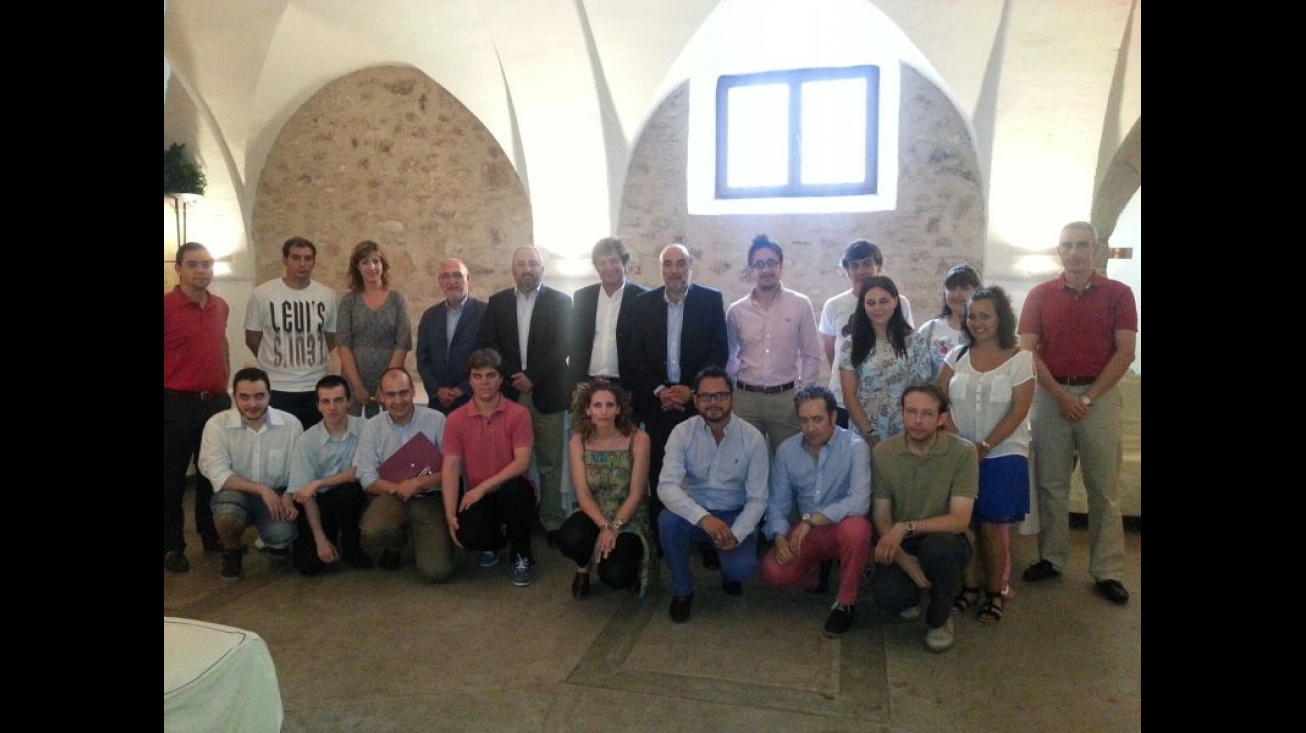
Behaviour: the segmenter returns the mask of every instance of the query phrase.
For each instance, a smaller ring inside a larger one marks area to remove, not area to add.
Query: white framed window
[[[716,117],[715,199],[875,195],[878,191],[879,95],[879,67],[872,64],[838,68],[812,68],[720,76],[716,85]]]

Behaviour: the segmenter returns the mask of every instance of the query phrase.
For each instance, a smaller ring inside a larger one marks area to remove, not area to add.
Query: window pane
[[[801,85],[802,104],[801,183],[805,185],[845,183],[857,183],[865,180],[867,129],[866,125],[867,91],[865,78],[855,78],[808,82]]]
[[[763,84],[733,87],[728,91],[727,134],[727,187],[781,186],[788,183],[788,106],[789,92],[787,84]]]

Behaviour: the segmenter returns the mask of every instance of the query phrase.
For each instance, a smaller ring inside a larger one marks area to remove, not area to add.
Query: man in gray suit
[[[437,279],[446,299],[424,311],[419,324],[416,356],[417,368],[429,397],[429,407],[447,414],[471,399],[471,390],[466,377],[466,368],[470,354],[478,347],[480,323],[487,303],[469,296],[470,280],[467,266],[460,259],[450,258],[441,263]]]

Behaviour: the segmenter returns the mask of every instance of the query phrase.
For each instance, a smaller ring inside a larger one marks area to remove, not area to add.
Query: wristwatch
[[[906,524],[906,532],[905,536],[910,537],[914,536],[916,530],[914,521],[908,521]]]
[[[1092,399],[1086,394],[1080,396],[1081,403],[1088,407],[1092,406]]]
[[[809,527],[812,526],[812,513],[804,513],[801,517],[801,522],[808,525]]]

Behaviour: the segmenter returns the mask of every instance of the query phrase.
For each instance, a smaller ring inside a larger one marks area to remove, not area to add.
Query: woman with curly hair
[[[600,379],[578,385],[572,400],[573,434],[569,442],[572,483],[580,507],[561,525],[555,542],[564,555],[578,564],[572,584],[572,594],[578,601],[590,595],[590,568],[596,565],[600,581],[614,590],[629,588],[646,597],[657,564],[652,545],[646,501],[651,444],[648,434],[636,426],[628,393],[619,386]]]

